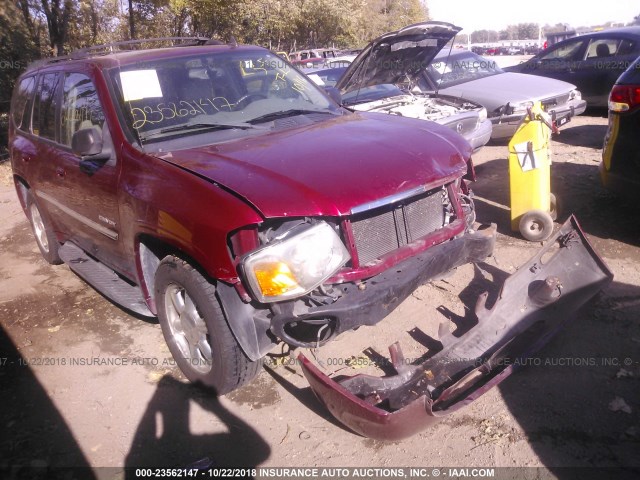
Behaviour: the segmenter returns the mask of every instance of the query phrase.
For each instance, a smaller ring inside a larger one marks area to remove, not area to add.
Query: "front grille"
[[[408,199],[403,202],[378,208],[352,217],[351,222],[352,232],[360,263],[363,266],[380,257],[443,227],[445,223],[445,203],[447,199],[446,192],[443,188]]]
[[[546,111],[552,110],[554,107],[563,105],[568,102],[570,97],[570,92],[562,95],[542,100],[542,105]]]

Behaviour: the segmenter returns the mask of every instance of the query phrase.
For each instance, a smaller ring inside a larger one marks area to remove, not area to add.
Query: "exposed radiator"
[[[445,210],[446,192],[443,188],[405,200],[400,203],[382,207],[356,215],[351,218],[351,225],[361,267],[378,258],[443,227],[445,220]]]

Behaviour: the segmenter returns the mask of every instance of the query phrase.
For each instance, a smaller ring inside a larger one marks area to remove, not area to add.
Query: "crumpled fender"
[[[335,380],[324,374],[302,354],[298,356],[304,373],[317,397],[340,422],[359,434],[376,439],[395,440],[411,436],[443,417],[470,403],[511,374],[515,367],[514,360],[528,357],[543,346],[576,311],[613,279],[613,275],[588,242],[573,215],[535,256],[505,281],[497,300],[491,309],[486,309],[487,292],[478,298],[475,311],[478,323],[460,337],[455,337],[445,328],[441,330],[439,340],[443,348],[419,365],[406,364],[399,343],[389,346],[391,360],[397,374],[385,377],[358,375]]]

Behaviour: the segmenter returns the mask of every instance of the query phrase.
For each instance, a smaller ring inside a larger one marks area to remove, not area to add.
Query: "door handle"
[[[56,170],[56,175],[61,178],[64,178],[66,174],[66,173],[64,169],[60,167],[57,167]]]

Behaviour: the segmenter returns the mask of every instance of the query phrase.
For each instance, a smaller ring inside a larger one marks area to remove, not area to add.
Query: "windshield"
[[[268,131],[278,118],[308,114],[340,114],[340,108],[304,76],[280,57],[263,50],[239,50],[222,52],[209,50],[198,56],[186,56],[160,59],[114,68],[110,75],[118,93],[120,106],[131,133],[144,144],[207,132],[208,142],[250,135],[252,131]]]
[[[353,105],[381,100],[381,99],[395,96],[404,95],[403,91],[395,85],[389,84],[383,84],[379,85],[375,85],[350,91],[342,96],[343,104],[346,105]]]
[[[426,73],[437,88],[445,88],[478,79],[502,73],[504,73],[496,63],[495,61],[487,59],[469,51],[455,53],[448,57],[444,55],[437,56],[426,69]]]

